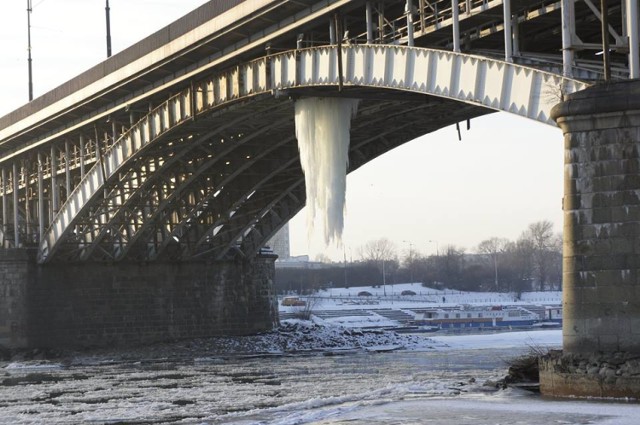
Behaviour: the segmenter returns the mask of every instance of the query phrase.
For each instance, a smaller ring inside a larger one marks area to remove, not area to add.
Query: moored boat
[[[524,308],[519,306],[490,306],[486,307],[478,306],[461,305],[457,307],[448,309],[444,308],[425,309],[416,314],[415,318],[412,324],[421,327],[426,327],[433,329],[470,328],[517,327],[529,327],[541,320],[539,315]]]

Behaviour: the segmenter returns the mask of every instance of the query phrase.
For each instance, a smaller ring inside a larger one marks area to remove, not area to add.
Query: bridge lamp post
[[[27,12],[28,34],[28,89],[29,101],[33,100],[33,89],[32,66],[31,45],[31,35],[30,28],[31,30],[30,19],[32,11],[32,0],[27,0]]]
[[[109,2],[110,1],[106,0],[105,15],[106,13],[106,33],[107,53],[107,57],[110,57],[112,55],[111,44],[110,21],[110,11]]]

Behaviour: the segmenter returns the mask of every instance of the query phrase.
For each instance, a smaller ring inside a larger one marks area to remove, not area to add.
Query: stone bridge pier
[[[552,115],[564,132],[565,154],[563,301],[563,352],[551,354],[540,360],[542,393],[559,396],[640,397],[640,80],[631,80],[596,86],[570,95],[552,110]]]
[[[253,259],[240,258],[226,261],[155,262],[145,263],[121,262],[116,264],[92,263],[37,265],[35,252],[25,249],[2,249],[0,253],[0,346],[11,348],[38,347],[86,347],[140,344],[180,339],[225,335],[253,334],[272,329],[278,320],[277,305],[273,284],[275,255],[259,255]]]

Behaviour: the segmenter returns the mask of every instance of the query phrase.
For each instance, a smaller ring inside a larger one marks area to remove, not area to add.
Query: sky
[[[386,238],[393,242],[401,258],[410,251],[429,256],[449,245],[466,248],[471,253],[482,240],[501,236],[515,241],[531,222],[550,219],[557,233],[562,229],[563,153],[562,135],[560,129],[504,113],[496,113],[472,120],[469,132],[461,125],[463,141],[459,141],[454,125],[410,142],[374,160],[348,176],[345,225],[342,246],[324,247],[317,231],[309,240],[304,210],[290,221],[291,255],[309,255],[312,259],[323,253],[333,260],[357,259],[362,246],[369,241]],[[38,97],[106,58],[105,0],[33,0],[31,39],[33,66],[34,96]],[[0,117],[28,102],[27,52],[27,1],[11,1],[4,4],[0,19]],[[112,49],[115,54],[206,2],[201,0],[110,0]]]

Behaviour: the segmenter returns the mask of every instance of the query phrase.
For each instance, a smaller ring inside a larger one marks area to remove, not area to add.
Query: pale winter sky
[[[347,180],[347,207],[343,248],[325,248],[318,243],[319,237],[308,243],[305,210],[291,220],[291,246],[293,255],[325,253],[335,260],[358,258],[358,248],[370,240],[386,237],[395,243],[399,253],[406,253],[410,248],[423,254],[435,254],[436,249],[452,244],[472,250],[482,240],[495,236],[516,239],[529,223],[545,219],[552,220],[556,233],[562,229],[563,151],[562,135],[559,129],[523,119],[506,113],[498,113],[472,120],[470,132],[461,124],[463,140],[459,143],[455,126],[446,128],[408,143],[371,162],[349,176]],[[34,97],[39,96],[106,58],[105,23],[105,0],[33,0],[32,29],[31,33],[34,83]],[[28,101],[27,56],[27,0],[4,2],[0,20],[0,115],[5,115]],[[118,52],[206,2],[202,0],[110,0],[113,54]]]

